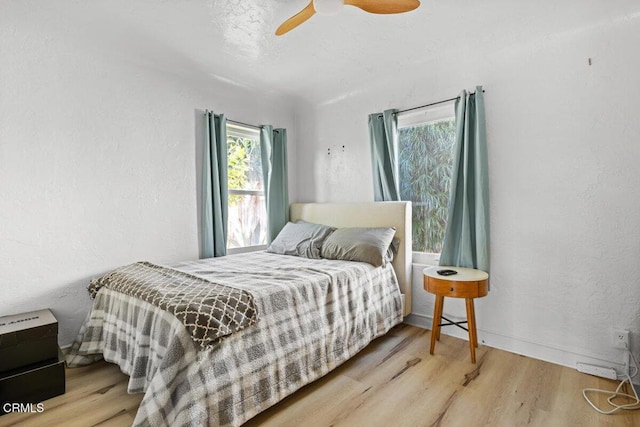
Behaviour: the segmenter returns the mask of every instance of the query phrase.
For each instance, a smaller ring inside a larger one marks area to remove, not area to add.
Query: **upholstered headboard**
[[[412,245],[411,212],[411,202],[369,202],[367,203],[295,203],[290,205],[290,220],[294,222],[299,220],[339,227],[396,227],[396,235],[400,240],[399,251],[392,264],[396,274],[403,297],[404,311],[405,316],[411,312],[411,285]]]

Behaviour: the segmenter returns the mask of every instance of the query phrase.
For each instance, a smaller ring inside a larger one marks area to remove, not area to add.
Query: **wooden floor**
[[[640,426],[640,411],[627,411],[609,416],[597,414],[583,399],[581,390],[587,386],[613,390],[618,383],[583,374],[575,370],[481,346],[477,353],[477,365],[470,364],[468,342],[443,335],[433,356],[428,353],[430,331],[401,324],[383,337],[375,341],[358,355],[327,376],[305,387],[249,422],[248,426],[520,426]],[[46,401],[44,413],[37,414],[9,414],[0,417],[0,426],[130,426],[142,395],[127,395],[126,390],[127,377],[116,366],[102,362],[85,368],[67,369],[67,394]]]

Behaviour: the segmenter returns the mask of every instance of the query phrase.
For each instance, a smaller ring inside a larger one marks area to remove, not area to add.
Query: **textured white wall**
[[[298,169],[310,172],[299,175],[298,192],[300,200],[335,201],[367,201],[373,198],[367,123],[367,114],[394,107],[407,108],[456,96],[462,88],[473,89],[476,84],[484,85],[488,129],[491,217],[491,290],[488,297],[476,302],[480,337],[488,344],[571,366],[577,361],[613,363],[622,361],[622,352],[611,348],[612,327],[631,329],[636,353],[640,345],[640,203],[639,190],[640,126],[638,101],[640,93],[636,70],[640,69],[640,28],[638,15],[624,15],[519,44],[480,57],[472,51],[454,52],[443,60],[409,68],[394,76],[362,76],[371,89],[321,104],[302,103],[299,107],[298,128],[305,136],[298,148]],[[432,298],[423,292],[420,272],[414,278],[414,323],[429,324],[432,311]],[[455,316],[463,316],[463,306],[449,301],[444,310]]]
[[[70,344],[77,332],[90,304],[85,287],[90,279],[120,265],[142,260],[167,264],[199,256],[197,193],[200,181],[196,171],[200,164],[202,110],[207,108],[226,113],[229,118],[255,124],[268,123],[289,128],[290,154],[295,157],[295,141],[291,101],[278,95],[226,84],[200,74],[196,64],[189,64],[185,58],[154,55],[167,49],[148,39],[146,45],[128,46],[123,27],[117,35],[93,31],[91,22],[81,22],[15,1],[0,17],[0,316],[50,307],[60,322],[60,344]],[[165,69],[181,62],[185,73]],[[292,200],[295,196],[295,181],[292,177]]]
[[[513,42],[481,56],[470,50],[451,52],[451,56],[421,63],[383,77],[373,69],[353,83],[352,91],[336,98],[297,103],[293,114],[291,100],[278,94],[216,79],[202,64],[145,32],[144,26],[113,21],[108,14],[92,20],[73,18],[73,12],[86,6],[79,1],[64,9],[26,1],[1,3],[0,12],[0,315],[51,307],[60,320],[62,345],[71,342],[89,306],[85,288],[89,279],[119,265],[140,260],[169,263],[198,256],[197,194],[202,108],[210,108],[247,123],[268,123],[289,128],[291,201],[367,201],[372,199],[367,114],[392,107],[408,107],[451,97],[461,89],[484,84],[488,120],[492,215],[492,249],[491,294],[477,303],[480,338],[491,344],[569,365],[584,358],[619,361],[622,355],[609,347],[612,327],[630,328],[636,350],[640,339],[640,287],[638,283],[640,244],[640,199],[637,195],[640,122],[635,117],[638,111],[640,56],[635,41],[640,39],[638,15],[603,16],[602,21],[527,41],[527,31],[514,32]],[[423,294],[419,271],[415,278],[414,321],[427,323],[432,310],[430,295]],[[483,43],[482,35],[468,34],[472,47]],[[455,316],[463,313],[453,302],[446,309]],[[425,58],[431,58],[429,42],[425,41]],[[414,49],[406,55],[422,55]]]

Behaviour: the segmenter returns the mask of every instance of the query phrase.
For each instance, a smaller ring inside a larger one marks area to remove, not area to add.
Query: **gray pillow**
[[[396,237],[394,237],[385,254],[385,264],[388,263],[392,263],[399,250],[400,241],[401,240]]]
[[[324,241],[336,228],[323,225],[304,222],[301,221],[296,223],[288,222],[271,244],[267,247],[267,252],[286,255],[291,255],[317,259],[321,258],[321,249]]]
[[[367,228],[341,228],[334,231],[323,243],[321,254],[323,258],[341,260],[366,262],[375,266],[381,266],[386,264],[387,260],[387,252],[390,246],[395,233],[395,228],[377,228],[369,227]]]

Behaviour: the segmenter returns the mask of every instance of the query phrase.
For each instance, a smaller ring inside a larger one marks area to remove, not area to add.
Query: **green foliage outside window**
[[[453,146],[455,134],[455,120],[449,120],[403,128],[399,129],[399,171],[401,200],[412,200],[413,250],[422,252],[441,253],[446,227],[447,209],[453,161]]]
[[[231,190],[262,190],[262,169],[260,153],[259,141],[242,137],[234,137],[230,136],[227,138],[228,160],[228,188]],[[229,194],[229,201],[230,205],[236,205],[243,195]]]
[[[263,184],[261,154],[259,137],[249,138],[229,133],[227,138],[228,184],[228,228],[227,245],[229,249],[261,245],[266,244],[266,211],[263,190]]]

